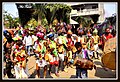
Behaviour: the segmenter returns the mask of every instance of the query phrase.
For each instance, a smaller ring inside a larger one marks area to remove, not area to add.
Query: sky
[[[11,2],[5,2],[2,4],[3,8],[2,6],[3,10],[4,10],[13,15],[11,16],[13,17],[18,17],[18,11],[16,6],[15,3]],[[109,17],[113,15],[111,14],[117,13],[117,3],[113,2],[105,2],[104,5],[105,13],[105,17]],[[73,2],[75,3],[69,3],[72,4],[78,4],[78,1],[77,3]]]
[[[105,17],[108,17],[115,13],[117,14],[117,12],[118,8],[117,3],[104,3],[105,15]]]

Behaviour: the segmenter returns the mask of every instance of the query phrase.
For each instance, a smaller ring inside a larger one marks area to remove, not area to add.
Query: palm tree
[[[34,11],[33,16],[36,16],[37,14],[38,22],[38,26],[41,25],[42,22],[41,22],[44,17],[44,15],[46,12],[45,8],[45,4],[36,4],[34,5],[35,13]]]
[[[46,11],[45,15],[48,22],[48,24],[51,28],[53,22],[55,18],[59,21],[57,22],[65,22],[69,23],[68,19],[69,21],[69,16],[72,8],[71,7],[64,4],[47,4],[45,8],[46,10]]]
[[[52,25],[52,24],[56,14],[56,12],[58,9],[57,5],[55,4],[47,4],[45,7],[46,12],[45,15],[46,18],[48,22],[48,24],[50,27],[51,29]]]
[[[78,23],[83,25],[83,27],[90,27],[90,26],[92,23],[92,19],[91,19],[84,17],[80,16],[75,19]]]
[[[70,14],[72,7],[70,6],[65,5],[67,4],[58,4],[57,8],[58,6],[58,9],[56,13],[56,17],[60,23],[61,20],[61,22],[65,22],[69,23],[69,20],[68,22],[70,15]]]

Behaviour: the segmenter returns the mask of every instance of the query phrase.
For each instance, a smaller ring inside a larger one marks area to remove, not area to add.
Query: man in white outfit
[[[26,50],[29,56],[30,56],[30,48],[32,47],[33,41],[32,36],[27,32],[26,36],[24,38],[23,42],[26,47]]]

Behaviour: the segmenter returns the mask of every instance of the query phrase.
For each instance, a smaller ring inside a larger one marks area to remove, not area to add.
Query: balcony
[[[89,15],[100,14],[100,12],[98,8],[94,9],[86,9],[78,11],[76,10],[72,10],[71,15],[71,17],[76,16],[84,16]]]
[[[99,9],[98,11],[98,7],[97,9],[86,9],[79,11],[77,11],[78,15],[81,16],[89,15],[100,14]]]

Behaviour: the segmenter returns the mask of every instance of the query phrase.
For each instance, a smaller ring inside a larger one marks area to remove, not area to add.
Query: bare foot
[[[54,74],[58,77],[59,77],[59,74],[57,73]]]

